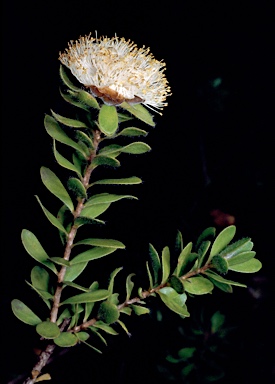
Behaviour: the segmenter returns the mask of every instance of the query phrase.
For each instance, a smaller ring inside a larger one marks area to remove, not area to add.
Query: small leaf
[[[132,304],[131,307],[135,313],[135,314],[139,316],[145,314],[149,314],[150,312],[150,310],[148,308]]]
[[[38,266],[36,266],[32,269],[31,274],[31,281],[34,286],[38,289],[45,290],[43,291],[48,291],[49,287],[49,281],[50,277],[47,271],[42,268]]]
[[[85,152],[82,147],[68,136],[59,125],[58,123],[52,116],[46,115],[44,121],[45,128],[47,132],[53,139],[73,148],[80,152],[86,159],[86,155],[87,156]]]
[[[193,244],[190,241],[181,252],[178,258],[178,261],[177,266],[175,271],[175,275],[179,277],[182,275],[185,269],[189,262],[194,260],[194,257],[190,258],[190,256]],[[190,260],[191,259],[193,260]]]
[[[63,282],[64,286],[69,286],[85,292],[90,292],[91,290],[90,288],[86,288],[79,285],[75,283],[67,281],[65,281]]]
[[[107,298],[110,294],[108,290],[106,290],[100,289],[102,290],[97,290],[93,292],[84,293],[77,295],[74,296],[67,299],[59,305],[70,304],[84,303],[91,302],[95,302],[103,300]]]
[[[95,184],[102,185],[131,185],[138,184],[142,183],[142,180],[140,178],[133,176],[133,177],[117,179],[105,179],[96,181],[91,184],[93,185],[97,185]]]
[[[68,182],[67,183],[68,187],[74,194],[77,198],[82,199],[87,197],[86,190],[84,186],[79,179],[75,178],[69,178]]]
[[[147,136],[148,133],[146,131],[139,128],[133,127],[128,127],[124,129],[116,136],[127,136],[131,137],[142,136]]]
[[[100,320],[97,320],[95,324],[94,323],[92,327],[88,327],[92,329],[94,327],[100,329],[109,334],[114,335],[118,335],[118,332],[116,331],[111,327]]]
[[[121,148],[121,152],[125,153],[134,154],[142,154],[147,152],[151,150],[151,148],[148,144],[141,142],[134,142],[136,143],[132,143],[126,146]]]
[[[93,160],[91,164],[94,168],[98,166],[103,165],[113,167],[118,167],[120,166],[120,162],[116,159],[115,158],[101,155],[97,155]]]
[[[81,341],[85,341],[90,337],[89,333],[85,332],[80,332],[76,333],[77,338]]]
[[[41,323],[41,319],[28,307],[21,301],[17,299],[13,299],[11,303],[12,309],[13,312],[16,317],[23,322],[30,325],[35,326],[40,323]]]
[[[210,293],[213,289],[214,287],[212,282],[207,279],[200,276],[196,277],[193,277],[186,280],[183,280],[183,284],[186,291],[187,292],[191,294],[199,295],[206,294]]]
[[[60,90],[59,90],[61,95],[65,101],[73,105],[86,111],[87,112],[89,112],[89,108],[77,99],[76,94],[77,96],[77,92],[71,92],[71,94],[64,93]]]
[[[178,229],[177,232],[175,243],[175,252],[178,253],[178,252],[180,253],[183,249],[183,239],[182,234]]]
[[[103,239],[93,238],[89,238],[80,241],[74,244],[74,246],[79,245],[88,245],[100,247],[105,247],[119,249],[124,249],[125,247],[125,245],[119,241],[111,239]]]
[[[69,88],[75,91],[79,91],[81,89],[77,87],[71,82],[66,73],[65,70],[64,66],[60,65],[60,67],[59,71],[60,77],[64,84]]]
[[[103,104],[99,112],[98,121],[100,130],[107,136],[112,136],[116,131],[118,127],[118,119],[117,110],[115,106]]]
[[[117,306],[108,302],[109,301],[103,301],[100,306],[97,317],[101,320],[108,325],[109,325],[115,322],[119,319],[119,312]]]
[[[180,279],[174,275],[172,275],[168,280],[169,285],[179,294],[185,293],[184,292],[184,287],[181,279]]]
[[[161,284],[165,283],[168,279],[170,274],[170,252],[168,247],[167,246],[163,248],[162,255],[162,279]]]
[[[89,107],[95,108],[96,109],[100,109],[99,105],[96,99],[89,93],[83,90],[82,90],[77,93],[77,95],[78,99],[83,103],[87,105]]]
[[[152,244],[149,244],[149,255],[151,264],[153,271],[153,281],[154,285],[158,284],[158,281],[161,268],[161,265],[159,256],[156,250]]]
[[[84,206],[83,210],[81,212],[80,217],[85,217],[94,219],[95,218],[103,213],[110,207],[110,203],[104,203],[100,204]]]
[[[229,270],[236,271],[234,272],[250,273],[254,273],[259,271],[262,267],[262,263],[257,259],[253,258],[241,264],[239,264],[231,266],[230,264],[229,269]]]
[[[76,256],[72,259],[70,263],[71,265],[72,266],[78,263],[86,262],[100,258],[112,253],[116,250],[115,248],[95,247],[93,248],[88,250]]]
[[[146,262],[146,266],[149,282],[149,288],[152,289],[154,285],[152,276],[150,270],[148,262]]]
[[[88,263],[89,262],[83,262],[73,265],[72,265],[69,267],[67,267],[66,272],[64,278],[64,280],[72,282],[74,280],[81,274],[86,267]]]
[[[57,325],[61,325],[64,320],[66,319],[70,319],[72,315],[71,314],[70,310],[67,307],[60,315],[58,318],[58,319],[56,323]]]
[[[230,242],[234,237],[236,232],[236,227],[233,225],[231,225],[222,230],[216,238],[212,246],[208,261],[209,263],[213,256],[219,254]]]
[[[205,257],[209,248],[211,244],[212,243],[208,240],[204,241],[202,241],[198,249],[198,256],[199,254],[198,261],[198,267],[202,266],[204,263]]]
[[[60,180],[50,169],[45,167],[41,167],[40,171],[43,184],[45,185],[47,189],[63,202],[69,209],[72,213],[74,210],[74,206],[70,197]]]
[[[171,287],[165,287],[156,292],[159,294],[159,295],[161,299],[168,308],[178,314],[185,317],[189,317],[190,315],[185,304],[187,297],[185,293],[181,294],[179,294]]]
[[[55,158],[58,164],[63,167],[70,170],[76,172],[81,178],[81,173],[79,173],[79,171],[75,166],[74,164],[69,161],[59,153],[56,149],[56,144],[54,139],[54,148],[53,150]]]
[[[254,245],[250,238],[244,238],[242,239],[237,241],[229,245],[223,250],[220,252],[220,256],[222,256],[226,258],[227,259],[229,259],[242,252],[251,251]]]
[[[53,117],[59,122],[67,126],[75,128],[88,128],[86,124],[78,120],[67,118],[60,115],[56,113],[51,110]]]
[[[57,257],[51,257],[50,260],[59,265],[68,267],[70,266],[70,262],[64,259],[65,258]]]
[[[67,236],[67,231],[65,229],[56,217],[49,212],[42,204],[38,196],[35,196],[42,209],[44,213],[47,218],[51,223],[53,225],[57,228],[62,232],[66,234]]]
[[[126,326],[122,321],[118,319],[117,322],[119,324],[129,337],[131,336],[131,335]]]
[[[28,230],[24,229],[23,228],[21,235],[22,242],[27,252],[37,261],[48,267],[50,269],[55,273],[57,273],[57,270],[54,264],[50,261],[49,262],[49,257],[40,243],[34,234]]]
[[[214,280],[224,284],[233,285],[246,288],[247,287],[246,285],[241,283],[235,282],[231,280],[226,279],[216,273],[212,271],[209,270],[205,272],[205,275],[211,278],[212,283],[213,281]]]
[[[43,374],[38,377],[35,379],[35,383],[48,380],[51,380],[51,378],[50,374],[46,373],[47,374]]]
[[[225,320],[225,315],[223,315],[220,311],[216,311],[212,316],[210,320],[211,322],[211,332],[212,334],[216,333],[221,329],[224,324]]]
[[[62,347],[70,347],[76,345],[78,341],[78,339],[74,334],[66,332],[62,332],[58,337],[54,339],[54,342],[57,346]]]
[[[247,252],[243,252],[236,254],[238,255],[233,256],[229,259],[225,259],[228,261],[228,265],[231,267],[232,265],[241,264],[248,261],[249,260],[255,257],[256,253],[257,252],[251,251],[245,251]]]
[[[220,273],[222,274],[226,274],[228,271],[228,264],[227,260],[222,257],[218,255],[212,257],[211,262],[212,266]]]
[[[138,200],[138,198],[134,196],[130,195],[120,195],[105,193],[100,194],[94,195],[89,198],[85,204],[85,207],[92,205],[106,203],[112,203],[118,201],[122,199],[134,199]]]
[[[89,224],[105,224],[105,222],[101,220],[97,219],[94,219],[86,217],[85,217],[80,216],[75,219],[74,224],[77,227],[79,227],[83,225]]]
[[[136,274],[132,273],[128,275],[126,281],[126,300],[127,302],[130,298],[134,285],[134,284],[131,279]]]
[[[54,339],[60,335],[60,331],[59,327],[54,323],[49,321],[45,321],[38,324],[37,323],[36,329],[37,333],[41,336],[47,339]]]
[[[211,240],[210,241],[214,239],[216,233],[216,229],[213,227],[209,227],[203,231],[198,238],[198,239],[195,246],[195,250],[198,251],[199,247],[200,247],[201,243],[207,240]]]
[[[147,109],[140,104],[137,104],[131,105],[126,102],[124,102],[119,106],[126,110],[139,119],[149,125],[154,127],[155,125],[152,115],[149,113]]]
[[[114,280],[117,275],[123,268],[121,266],[120,268],[116,268],[110,275],[108,287],[108,291],[110,292],[111,295],[113,292],[114,284]]]

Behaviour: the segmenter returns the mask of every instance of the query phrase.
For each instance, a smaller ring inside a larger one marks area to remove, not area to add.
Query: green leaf
[[[85,158],[87,157],[86,153],[83,150],[82,146],[77,143],[68,136],[59,125],[58,123],[52,116],[46,115],[44,121],[45,128],[47,132],[53,139],[73,148],[80,152]]]
[[[94,108],[99,110],[100,108],[98,103],[96,99],[89,93],[83,90],[82,90],[77,93],[77,97],[81,102],[85,104],[89,107]]]
[[[116,250],[115,248],[101,247],[95,247],[93,248],[88,250],[81,253],[73,258],[70,262],[71,266],[72,266],[79,263],[86,262],[100,258],[112,253]]]
[[[220,252],[220,256],[222,256],[226,258],[227,259],[229,259],[233,257],[242,252],[251,251],[254,245],[250,238],[244,238],[242,239],[237,241],[229,245],[223,250]]]
[[[233,256],[229,259],[225,259],[228,261],[228,265],[231,267],[232,265],[241,264],[248,261],[249,260],[255,257],[256,253],[257,252],[251,251],[245,251],[247,252],[243,252],[236,254],[238,255]]]
[[[49,287],[49,283],[50,277],[48,273],[45,269],[38,266],[36,266],[32,269],[31,274],[31,281],[34,287],[41,290],[48,291]]]
[[[232,281],[224,278],[218,274],[212,271],[209,270],[205,272],[205,275],[212,279],[211,280],[213,283],[213,280],[217,281],[224,284],[237,286],[246,288],[247,286],[244,284]]]
[[[230,264],[229,269],[229,270],[245,273],[254,273],[259,271],[262,267],[262,263],[257,259],[253,258],[241,264],[239,264],[231,266]]]
[[[67,126],[75,128],[88,128],[86,124],[78,120],[67,118],[60,115],[56,113],[51,110],[51,112],[54,118],[59,122]]]
[[[83,342],[84,341],[85,341],[90,337],[89,333],[85,332],[81,331],[83,332],[80,332],[76,333],[76,335],[79,340]]]
[[[162,279],[161,284],[165,283],[168,279],[170,274],[170,252],[168,247],[167,246],[163,248],[162,255]]]
[[[182,234],[178,229],[177,232],[175,243],[175,252],[177,253],[182,251],[183,249],[183,239]]]
[[[40,289],[37,288],[33,285],[27,281],[25,282],[41,297],[48,307],[49,308],[51,308],[49,300],[52,299],[53,299],[53,295],[51,294],[47,291]]]
[[[111,327],[103,322],[104,321],[98,320],[95,324],[94,323],[92,327],[88,327],[92,329],[94,327],[100,329],[109,334],[113,335],[117,335],[120,334]]]
[[[113,167],[118,167],[120,166],[120,162],[116,159],[115,158],[101,155],[97,155],[93,160],[91,164],[94,167],[100,166],[101,165]]]
[[[149,288],[152,289],[154,285],[152,276],[150,270],[148,262],[146,262],[146,266],[149,282]]]
[[[56,323],[57,325],[61,325],[64,320],[66,319],[70,319],[72,315],[71,314],[70,310],[67,308],[65,308],[63,312],[62,312],[58,318],[57,322]]]
[[[149,125],[154,127],[155,125],[152,115],[149,113],[147,109],[140,104],[137,104],[131,105],[126,102],[124,102],[119,106],[126,110],[139,119]]]
[[[110,275],[108,287],[108,291],[110,292],[111,295],[113,292],[114,284],[114,280],[116,276],[123,268],[121,267],[117,268],[116,268]]]
[[[74,280],[81,274],[86,267],[88,263],[89,262],[83,262],[73,265],[72,265],[69,267],[67,267],[66,272],[64,278],[64,280],[72,282]]]
[[[192,260],[190,260],[190,256],[193,244],[191,243],[193,242],[189,242],[181,252],[178,258],[178,261],[177,266],[175,271],[175,275],[179,277],[182,275],[185,269],[189,262],[190,261],[193,261],[194,258],[192,258]]]
[[[119,195],[106,193],[102,193],[100,194],[94,195],[89,198],[85,204],[85,207],[92,205],[106,203],[112,203],[118,201],[122,199],[133,199],[138,200],[138,198],[134,196],[130,195]]]
[[[66,86],[72,90],[77,91],[78,91],[81,89],[77,87],[71,82],[66,73],[65,70],[64,66],[60,65],[60,67],[59,71],[60,77],[63,82]]]
[[[55,273],[57,273],[57,270],[54,264],[50,261],[49,262],[49,257],[34,234],[31,232],[25,229],[23,229],[21,235],[22,242],[27,252],[37,261],[48,267],[50,269]]]
[[[139,128],[133,127],[128,127],[124,129],[116,136],[126,136],[130,137],[143,136],[147,136],[148,132]]]
[[[104,104],[103,104],[99,112],[98,121],[100,130],[107,136],[112,136],[116,131],[118,127],[118,119],[117,110],[115,106],[111,105],[111,106]]]
[[[54,339],[60,335],[60,331],[59,327],[54,323],[49,321],[45,321],[38,324],[37,323],[36,329],[37,333],[41,336],[46,339]]]
[[[234,237],[236,232],[236,227],[233,225],[231,225],[222,230],[216,238],[212,246],[208,261],[209,263],[213,256],[219,254],[231,241]]]
[[[87,112],[89,112],[89,108],[81,102],[76,98],[77,92],[73,92],[70,94],[63,93],[61,90],[59,90],[61,95],[65,101],[73,105],[86,111]]]
[[[198,261],[198,267],[202,266],[204,263],[205,257],[209,248],[211,244],[212,243],[208,240],[204,241],[202,241],[198,249],[198,256],[199,254]]]
[[[140,178],[133,176],[133,177],[117,179],[105,179],[96,181],[91,184],[93,185],[131,185],[138,184],[142,183],[142,180]]]
[[[88,152],[89,153],[91,153],[91,149],[92,151],[94,148],[94,144],[90,136],[85,133],[84,132],[80,130],[76,130],[75,133],[75,137],[79,140],[79,144],[81,143],[85,144],[86,147],[90,149]]]
[[[62,232],[64,232],[67,236],[67,232],[58,219],[49,212],[42,204],[38,196],[35,196],[41,207],[44,213],[47,218],[51,223],[53,225],[57,228]]]
[[[184,292],[184,287],[181,279],[174,275],[172,275],[168,280],[169,285],[179,294],[185,293]]]
[[[107,298],[110,294],[111,293],[107,290],[106,290],[100,289],[102,290],[97,290],[92,292],[88,292],[73,296],[67,299],[59,305],[70,304],[75,304],[82,303],[95,302],[103,300]]]
[[[158,284],[159,274],[161,269],[161,265],[159,256],[156,250],[152,244],[149,244],[149,254],[151,265],[152,266],[154,279],[153,280],[154,285],[157,284]]]
[[[105,146],[98,151],[99,155],[108,156],[114,158],[118,156],[121,152],[121,149],[124,148],[120,145],[114,144],[109,145]]]
[[[122,321],[118,319],[117,322],[122,328],[124,330],[128,336],[132,336],[131,335],[126,326]]]
[[[225,320],[225,315],[223,315],[220,311],[216,311],[212,316],[210,320],[211,322],[211,332],[212,334],[216,333],[223,327]]]
[[[60,180],[50,169],[45,167],[41,167],[40,171],[43,184],[45,185],[47,189],[62,201],[69,209],[72,213],[74,210],[74,206],[70,197]]]
[[[218,255],[216,255],[212,257],[211,262],[212,265],[218,272],[222,274],[226,274],[228,271],[228,264],[227,260],[222,257]]]
[[[86,224],[105,224],[105,222],[101,220],[97,219],[94,219],[86,217],[79,216],[79,217],[75,219],[74,225],[77,227],[79,227]]]
[[[97,317],[101,320],[108,325],[109,325],[115,322],[119,319],[119,312],[117,306],[108,302],[109,301],[105,301],[100,304],[100,305]]]
[[[207,279],[200,276],[196,276],[198,277],[192,277],[186,280],[183,280],[183,284],[186,291],[187,292],[191,294],[199,295],[206,294],[210,293],[213,289],[214,287],[212,282]]]
[[[57,346],[62,347],[70,347],[76,345],[78,341],[78,339],[74,334],[66,332],[62,332],[58,337],[54,339],[54,342]]]
[[[57,257],[51,257],[50,260],[54,262],[54,263],[59,265],[68,267],[70,266],[70,262],[64,259],[65,258]]]
[[[149,314],[150,312],[150,310],[148,308],[132,304],[131,307],[134,310],[135,314],[139,316],[145,314]]]
[[[201,245],[201,243],[207,240],[211,240],[210,241],[214,239],[216,233],[216,229],[213,227],[208,227],[202,232],[198,238],[198,239],[195,246],[195,250],[198,251],[198,250]]]
[[[93,302],[91,303],[85,303],[85,315],[84,313],[83,323],[86,322],[91,314],[92,311],[95,303]],[[89,289],[91,293],[92,292],[98,290],[99,285],[97,281],[96,281],[92,283]]]
[[[86,190],[84,186],[79,179],[75,178],[69,178],[67,183],[68,187],[74,194],[77,198],[82,199],[87,197]]]
[[[156,292],[159,294],[159,295],[161,299],[168,308],[178,314],[185,317],[189,317],[190,315],[185,304],[187,297],[185,293],[181,294],[179,294],[171,287],[165,287]]]
[[[124,307],[120,309],[120,313],[123,313],[129,316],[132,314],[132,309],[129,307]]]
[[[196,348],[194,347],[187,347],[180,349],[178,352],[178,354],[179,358],[183,359],[185,361],[193,357],[194,353],[196,352]]]
[[[100,247],[105,247],[119,249],[124,249],[125,247],[125,245],[119,241],[111,239],[105,239],[93,238],[89,238],[80,241],[74,244],[74,246],[79,245],[88,245]]]
[[[85,292],[89,292],[92,290],[89,288],[84,287],[72,282],[66,281],[63,282],[64,286],[69,286]]]
[[[118,112],[118,117],[119,123],[128,121],[133,120],[133,117],[127,114],[121,113]]]
[[[121,152],[125,153],[134,154],[142,154],[147,152],[151,150],[151,148],[148,144],[141,142],[135,142],[121,148]]]
[[[56,143],[54,139],[54,146],[53,150],[55,158],[58,164],[63,167],[77,173],[79,177],[80,176],[81,178],[81,173],[79,173],[79,171],[75,166],[74,164],[69,161],[59,153],[56,149]]]
[[[130,298],[134,285],[134,284],[131,279],[134,275],[135,277],[135,273],[132,273],[128,275],[126,281],[126,300],[127,302]]]
[[[95,218],[106,211],[110,206],[110,203],[104,203],[100,204],[84,206],[83,210],[81,212],[80,217],[86,217],[94,219]]]
[[[35,326],[39,323],[41,323],[41,319],[29,308],[21,301],[17,299],[13,299],[11,303],[12,310],[15,316],[20,320],[25,323],[30,325]]]

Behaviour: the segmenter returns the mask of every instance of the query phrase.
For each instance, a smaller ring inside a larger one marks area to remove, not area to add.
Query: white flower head
[[[70,41],[67,48],[64,53],[60,53],[59,59],[72,73],[93,95],[102,99],[106,105],[119,105],[125,101],[131,104],[137,103],[141,103],[152,109],[161,109],[168,104],[164,100],[171,94],[167,79],[164,74],[165,66],[165,62],[156,60],[150,52],[150,49],[145,47],[139,48],[132,41],[117,37],[109,38],[105,37],[95,38],[90,35],[81,37],[76,41]]]

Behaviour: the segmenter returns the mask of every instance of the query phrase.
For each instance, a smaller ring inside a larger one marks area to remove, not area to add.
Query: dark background
[[[220,222],[213,212],[222,212],[218,218],[226,219],[223,213],[234,217],[238,237],[251,236],[258,256],[264,267],[255,275],[232,275],[228,278],[248,284],[248,289],[235,288],[233,295],[215,293],[198,299],[193,309],[206,307],[206,319],[219,308],[226,316],[227,324],[234,328],[227,347],[221,346],[216,355],[217,360],[225,354],[221,364],[226,374],[221,382],[248,383],[271,383],[274,378],[274,303],[273,254],[274,190],[272,185],[274,177],[274,68],[274,12],[271,1],[176,1],[160,2],[74,1],[18,2],[4,0],[2,4],[2,115],[1,144],[2,202],[1,276],[2,366],[3,383],[21,382],[35,360],[35,348],[39,348],[36,334],[32,328],[19,322],[11,312],[10,301],[16,297],[34,309],[37,299],[25,283],[34,264],[23,248],[20,237],[23,227],[33,231],[48,250],[54,249],[57,235],[43,215],[34,197],[38,195],[50,210],[59,204],[45,189],[40,179],[39,170],[42,165],[49,167],[62,178],[61,172],[53,160],[52,143],[43,126],[44,115],[52,109],[58,113],[64,112],[64,102],[59,94],[58,56],[67,46],[67,42],[96,30],[99,35],[126,37],[139,46],[149,46],[156,59],[166,61],[166,74],[173,93],[162,116],[155,115],[156,128],[149,128],[150,133],[145,140],[152,148],[151,152],[141,156],[123,156],[121,169],[114,172],[119,177],[135,175],[142,178],[144,184],[115,192],[132,193],[140,200],[119,202],[108,210],[107,228],[102,233],[125,242],[127,250],[99,264],[103,283],[115,267],[124,266],[121,281],[122,287],[128,273],[137,272],[136,281],[147,284],[145,266],[150,241],[160,253],[164,246],[173,244],[177,229],[181,231],[185,242],[194,241],[199,233],[208,226],[215,226],[219,232],[227,223]],[[82,345],[57,358],[45,371],[51,373],[54,383],[90,382],[96,384],[108,383],[169,382],[156,367],[164,363],[167,352],[175,355],[178,349],[191,344],[179,336],[178,327],[190,327],[190,319],[181,320],[164,310],[162,321],[156,321],[156,310],[152,301],[152,314],[145,318],[131,319],[126,323],[133,337],[128,338],[125,334],[112,338],[101,356]],[[214,79],[221,79],[221,85],[213,87]],[[205,383],[202,374],[196,382]],[[148,128],[138,122],[140,128]],[[22,380],[16,380],[22,374]]]

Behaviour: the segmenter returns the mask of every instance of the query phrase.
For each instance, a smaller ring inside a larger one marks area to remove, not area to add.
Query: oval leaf
[[[94,219],[95,218],[104,212],[109,208],[110,204],[111,203],[104,203],[100,204],[92,205],[85,206],[81,212],[80,216],[86,217]]]
[[[141,142],[134,142],[136,143],[132,143],[126,146],[121,148],[121,152],[125,153],[134,154],[142,154],[147,152],[151,150],[151,148],[148,144]]]
[[[66,332],[62,332],[58,337],[54,339],[54,342],[57,346],[62,347],[70,347],[76,345],[78,341],[78,339],[74,334]]]
[[[96,181],[91,184],[93,185],[97,184],[100,185],[131,185],[138,184],[142,183],[142,180],[140,178],[133,176],[133,177],[117,179],[105,179]]]
[[[105,247],[119,249],[117,248],[124,249],[125,247],[125,245],[121,242],[116,240],[110,239],[103,239],[93,238],[89,238],[80,241],[74,244],[75,246],[78,245],[88,245],[100,247]]]
[[[102,290],[97,290],[93,292],[89,292],[77,295],[74,296],[67,299],[59,305],[68,304],[75,304],[80,303],[95,302],[100,301],[106,299],[110,294],[111,293],[107,290]]]
[[[95,108],[96,109],[100,109],[99,105],[96,99],[89,93],[83,90],[82,90],[77,93],[77,97],[81,102],[85,104],[89,107]]]
[[[244,252],[238,253],[238,254],[234,256],[229,259],[227,259],[228,263],[229,267],[230,266],[238,264],[241,264],[255,257],[256,253],[257,252],[251,251],[246,251],[248,252]]]
[[[127,136],[131,137],[140,136],[147,136],[148,133],[146,131],[139,128],[133,127],[128,127],[124,129],[116,136]]]
[[[23,228],[21,235],[22,242],[27,252],[37,261],[48,267],[50,269],[55,273],[57,273],[57,270],[54,264],[50,261],[49,262],[49,257],[34,234],[28,230],[24,229]]]
[[[153,271],[154,280],[153,281],[154,284],[158,284],[159,274],[161,269],[161,265],[159,256],[156,250],[152,244],[149,244],[149,255],[151,264]]]
[[[131,105],[126,102],[123,102],[120,106],[142,121],[149,125],[154,127],[155,125],[152,115],[149,113],[147,109],[140,104],[137,104]]]
[[[71,266],[72,266],[78,263],[86,262],[100,258],[112,253],[117,249],[115,248],[99,247],[95,247],[93,248],[88,250],[74,257],[70,262]]]
[[[161,299],[168,308],[178,314],[185,317],[189,317],[190,315],[185,304],[187,297],[185,293],[181,294],[181,295],[176,292],[173,288],[169,287],[165,287],[156,292],[159,294],[159,295]]]
[[[47,271],[40,267],[38,266],[36,266],[32,269],[31,274],[31,281],[34,287],[41,290],[48,291],[49,285],[49,281],[50,277]]]
[[[75,166],[74,164],[69,161],[59,153],[56,149],[56,144],[54,139],[54,146],[53,150],[55,158],[58,164],[63,167],[70,170],[76,172],[81,178],[81,173],[79,173],[79,171]]]
[[[74,210],[74,206],[70,197],[60,180],[50,169],[45,167],[41,167],[40,171],[43,184],[45,185],[47,189],[62,201],[69,209],[72,213]]]
[[[11,303],[12,310],[15,316],[20,320],[25,323],[30,325],[35,326],[40,323],[41,323],[41,319],[29,308],[21,301],[17,299],[13,299]]]
[[[59,122],[67,126],[75,128],[88,128],[86,124],[77,120],[64,117],[56,113],[51,110],[53,117]]]
[[[47,218],[51,223],[53,225],[57,228],[62,232],[67,235],[67,232],[58,219],[47,210],[42,204],[38,196],[35,196],[42,209],[44,213]]]
[[[69,267],[67,267],[64,279],[66,281],[72,282],[74,280],[81,274],[86,267],[88,262],[83,262],[81,263],[77,263],[79,264],[72,265]]]
[[[233,265],[234,266],[229,266],[229,269],[233,271],[245,273],[254,273],[259,271],[262,267],[262,263],[257,259],[253,258],[241,264]]]
[[[36,329],[37,333],[43,337],[47,339],[53,339],[59,336],[60,335],[60,331],[59,327],[54,323],[49,321],[45,321],[38,324],[37,323]]]
[[[93,160],[91,164],[94,167],[102,165],[113,167],[118,167],[120,166],[120,162],[116,159],[115,158],[106,156],[98,155]]]
[[[76,87],[71,81],[68,77],[65,71],[65,67],[61,65],[59,71],[60,77],[63,82],[66,86],[72,90],[77,91],[81,90],[79,89],[81,88]]]
[[[212,282],[207,279],[200,276],[196,277],[192,277],[187,280],[183,280],[183,284],[186,291],[187,292],[191,294],[199,295],[206,294],[210,293],[213,289],[214,287],[212,283]]]
[[[117,110],[115,106],[103,104],[99,112],[98,120],[100,129],[104,134],[108,136],[112,136],[114,134],[118,127],[118,119]]]
[[[162,255],[162,280],[161,284],[165,283],[168,279],[170,274],[170,252],[168,247],[167,246],[163,248]]]
[[[103,194],[98,194],[93,196],[89,198],[85,204],[85,207],[92,205],[106,203],[110,203],[118,201],[122,199],[138,199],[134,196],[130,195],[120,195],[105,193],[101,193]]]
[[[148,308],[132,304],[131,307],[134,310],[135,314],[139,316],[145,314],[149,314],[150,312],[150,310]]]
[[[236,232],[236,227],[233,225],[231,225],[222,230],[216,238],[212,246],[209,259],[208,262],[209,262],[214,255],[216,255],[222,251],[231,241],[234,237]]]

